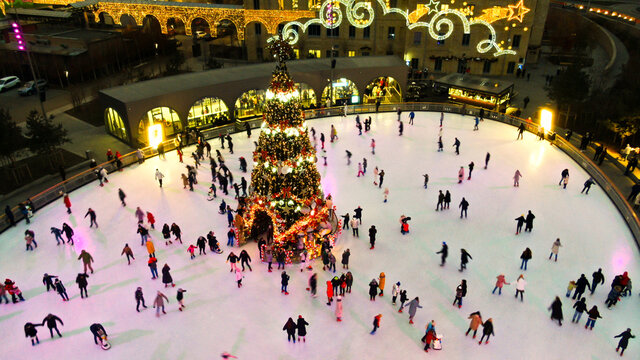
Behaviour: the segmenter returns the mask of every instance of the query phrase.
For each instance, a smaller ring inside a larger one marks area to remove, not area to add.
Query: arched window
[[[253,117],[262,115],[264,103],[265,103],[265,90],[249,90],[241,95],[235,102],[235,106],[236,118],[239,119]]]
[[[212,126],[222,125],[230,122],[228,107],[221,99],[206,97],[195,102],[189,111],[187,122],[189,128],[195,127],[196,128],[200,128]]]
[[[175,137],[179,133],[182,131],[183,127],[181,122],[177,114],[173,109],[166,107],[157,107],[147,112],[142,118],[139,123],[138,132],[138,140],[142,143],[148,144],[147,132],[149,127],[155,125],[160,125],[162,129],[162,134],[164,139]]]
[[[381,103],[395,103],[402,102],[402,95],[399,83],[393,77],[378,77],[368,84],[364,91],[363,102],[373,104],[379,99]]]
[[[322,94],[322,106],[327,106],[327,99],[331,99],[331,106],[338,106],[346,103],[351,104],[356,104],[360,102],[358,89],[353,82],[345,78],[341,78],[339,79],[335,79],[332,85],[330,84],[325,87]]]
[[[105,111],[105,125],[109,133],[125,141],[129,140],[126,128],[122,119],[118,112],[112,108],[107,108]]]

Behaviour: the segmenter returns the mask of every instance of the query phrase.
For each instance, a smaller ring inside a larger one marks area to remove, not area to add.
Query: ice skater
[[[165,263],[162,269],[162,281],[166,289],[170,284],[173,287],[175,287],[172,277],[170,273],[170,267]],[[152,257],[152,258],[156,259],[153,257]]]
[[[630,339],[635,337],[636,336],[631,334],[631,329],[627,327],[626,331],[625,331],[618,335],[614,336],[614,338],[620,338],[620,339],[616,348],[616,353],[620,349],[622,349],[619,356],[623,356],[623,354],[628,345],[629,338]]]
[[[72,245],[74,245],[73,237],[74,233],[73,229],[66,223],[63,223],[62,227],[62,231],[64,232],[67,239],[67,243],[69,243]]]
[[[479,327],[482,323],[482,320],[481,313],[478,311],[471,313],[468,318],[469,319],[471,320],[469,326],[468,330],[466,331],[465,336],[469,336],[468,335],[472,330],[473,334],[472,338],[475,339],[476,337],[477,331]]]
[[[423,185],[424,189],[427,189],[428,188],[429,176],[428,174],[423,174],[424,181]]]
[[[384,170],[380,170],[379,175],[379,182],[378,187],[381,188],[383,183],[385,174]]]
[[[455,147],[456,156],[457,155],[459,155],[459,150],[461,143],[457,137],[455,137],[455,141],[454,142],[453,147]]]
[[[82,260],[84,268],[84,272],[86,275],[87,271],[88,267],[93,275],[94,271],[91,265],[92,262],[94,262],[92,255],[85,250],[82,250],[78,258],[78,260]]]
[[[522,270],[526,271],[527,269],[527,264],[530,259],[531,261],[532,255],[532,251],[527,247],[523,252],[520,257],[522,260],[520,268],[520,270]]]
[[[66,208],[67,213],[69,214],[73,213],[71,211],[71,202],[68,194],[66,193],[60,192],[60,194],[63,198],[63,202]]]
[[[587,310],[586,299],[587,298],[583,297],[577,301],[573,306],[575,310],[574,314],[572,318],[572,323],[579,323],[581,317],[583,313]]]
[[[485,164],[484,169],[487,169],[488,165],[491,155],[488,151],[485,157]]]
[[[442,136],[439,136],[437,141],[438,147],[437,151],[439,152],[443,152],[443,143]]]
[[[287,332],[288,340],[290,343],[292,339],[294,344],[295,344],[296,340],[296,335],[297,325],[293,320],[291,317],[289,317],[282,330]]]
[[[494,331],[492,318],[489,318],[483,325],[483,334],[478,344],[481,345],[486,335],[486,339],[485,344],[488,344],[490,336],[493,335],[495,336]]]
[[[136,301],[136,311],[139,312],[141,311],[139,309],[141,303],[144,309],[148,308],[147,307],[145,304],[144,296],[143,295],[142,288],[138,286],[134,294]]]
[[[557,260],[559,249],[562,245],[560,240],[561,239],[557,238],[552,245],[551,252],[549,256],[549,260],[551,260],[552,256],[555,255],[555,262],[557,262]]]
[[[462,182],[464,178],[464,168],[465,167],[461,166],[458,172],[458,184],[462,183]]]
[[[50,332],[51,338],[53,338],[54,337],[53,332],[55,330],[59,337],[63,337],[62,336],[57,326],[57,322],[61,322],[60,323],[63,327],[64,325],[63,321],[60,318],[50,313],[43,319],[42,324],[43,327],[46,324]]]
[[[120,187],[118,190],[118,192],[119,198],[123,207],[127,205],[126,204],[125,200],[126,196],[124,192]]]
[[[525,281],[523,273],[522,275],[521,273],[516,282],[516,291],[515,296],[516,300],[519,294],[520,296],[521,302],[523,302],[523,296],[527,282]]]
[[[306,326],[309,326],[309,323],[301,316],[303,315],[299,315],[296,325],[298,334],[298,342],[300,342],[301,337],[303,342],[306,342],[306,335],[307,333]]]
[[[65,242],[61,235],[62,234],[62,230],[58,228],[54,227],[51,227],[50,230],[51,233],[54,234],[55,238],[57,242],[57,246],[58,244],[59,246],[61,241],[64,245],[65,243]]]
[[[591,177],[589,177],[585,182],[582,190],[581,193],[585,193],[586,190],[586,194],[588,194],[591,187],[591,186],[595,184],[595,180]]]
[[[153,308],[156,308],[156,317],[160,317],[160,312],[161,310],[163,314],[166,314],[164,301],[166,300],[167,304],[169,301],[168,297],[161,292],[157,290],[157,294],[153,304]]]
[[[373,328],[371,332],[369,333],[372,335],[374,335],[379,327],[380,327],[380,322],[382,315],[383,314],[377,314],[374,318],[373,324]]]
[[[342,322],[343,310],[342,296],[338,295],[336,298],[336,303],[335,314],[337,322]]]
[[[440,254],[441,256],[441,262],[440,266],[444,266],[446,262],[446,259],[448,255],[448,245],[445,243],[447,242],[442,242],[442,246],[440,250],[441,251],[436,252],[436,254]]]
[[[496,280],[497,278],[495,286],[492,292],[493,295],[497,289],[499,291],[499,295],[501,295],[501,291],[504,285],[509,285],[511,284],[507,282],[504,274],[501,274],[496,277]]]
[[[375,154],[375,152],[376,144],[375,139],[371,139],[370,147],[371,147],[372,154],[376,155]]]
[[[572,298],[573,299],[575,300],[576,298],[580,299],[586,290],[586,289],[591,290],[591,286],[586,277],[583,273],[580,277],[576,282],[576,289]]]
[[[230,263],[230,272],[232,272],[236,270],[237,266],[237,262],[239,259],[239,257],[235,255],[233,251],[228,255],[226,262]]]
[[[562,326],[563,315],[562,308],[562,303],[559,297],[557,295],[555,299],[548,309],[549,310],[551,311],[551,320],[557,320],[560,327],[561,326]]]
[[[94,224],[98,229],[98,224],[96,220],[97,217],[95,211],[90,208],[89,208],[87,212],[84,217],[85,219],[88,215],[90,218],[90,229]]]
[[[56,278],[54,283],[56,291],[60,295],[64,302],[65,301],[69,301],[69,298],[67,294],[66,289],[64,285],[60,280]]]
[[[392,286],[392,304],[395,305],[396,305],[396,300],[401,290],[400,285],[401,287],[401,283],[399,282],[398,282]]]
[[[605,279],[601,269],[600,267],[597,271],[592,274],[591,290],[591,294],[592,296],[595,291],[597,285],[605,283]]]
[[[473,161],[471,162],[470,162],[468,166],[469,170],[469,174],[467,180],[471,180],[472,173],[475,165]]]
[[[375,227],[375,225],[373,225],[369,228],[369,232],[370,246],[370,250],[372,250],[375,248],[376,236],[377,230]]]
[[[183,311],[183,308],[185,308],[185,306],[183,302],[184,300],[184,293],[187,291],[185,290],[181,288],[180,287],[177,291],[177,293],[176,297],[179,307],[179,311]]]
[[[59,277],[54,275],[49,275],[48,273],[44,273],[42,281],[44,286],[45,284],[47,293],[51,289],[55,291],[55,287],[53,281],[53,279],[57,279]],[[1,284],[0,287],[2,287],[2,290],[6,290],[5,289]]]
[[[461,213],[460,218],[463,218],[463,214],[465,219],[466,217],[467,219],[467,210],[469,206],[469,204],[464,197],[463,197],[459,205],[460,210],[461,208]]]
[[[409,322],[410,324],[414,324],[413,319],[414,318],[418,308],[421,308],[419,297],[416,297],[405,305],[402,307],[409,307],[408,314],[409,312]]]
[[[28,322],[24,325],[24,327],[25,337],[30,338],[31,338],[31,342],[32,346],[39,344],[39,340],[37,335],[37,331],[36,327],[40,326],[44,326],[41,324],[35,324]]]
[[[163,180],[164,176],[159,170],[160,169],[156,169],[155,176],[155,180],[157,180],[159,184],[159,185],[162,189]]]
[[[513,185],[515,187],[519,187],[519,181],[522,176],[522,175],[518,169],[517,169],[513,177],[514,182]]]
[[[569,170],[565,168],[561,173],[561,178],[558,184],[560,186],[562,185],[565,180],[565,178],[569,176]],[[566,185],[565,183],[565,187],[566,189]]]
[[[88,295],[87,289],[88,283],[87,279],[90,276],[85,273],[78,273],[78,274],[75,281],[78,285],[80,292],[81,298],[85,298],[89,296]]]
[[[467,288],[466,280],[464,278],[456,288],[455,293],[455,297],[452,305],[455,306],[457,302],[459,308],[461,308],[462,304],[462,298],[466,296]]]
[[[517,221],[516,235],[518,235],[522,230],[522,226],[524,225],[526,218],[525,220],[524,214],[520,214],[522,215],[517,218],[515,218],[515,221]]]
[[[473,259],[469,253],[464,249],[461,249],[461,263],[459,271],[462,272],[466,269],[466,265],[468,264],[469,260],[469,259]]]

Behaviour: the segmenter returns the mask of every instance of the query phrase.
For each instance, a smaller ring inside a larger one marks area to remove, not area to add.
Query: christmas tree
[[[268,237],[268,245],[275,251],[284,251],[288,262],[294,261],[305,248],[310,259],[320,255],[320,241],[326,236],[332,243],[335,237],[331,235],[336,224],[331,225],[331,216],[335,217],[331,204],[327,205],[322,192],[319,173],[315,164],[317,159],[314,147],[311,145],[296,85],[288,73],[285,61],[292,57],[293,51],[289,44],[282,40],[273,40],[270,46],[271,51],[278,61],[266,97],[262,128],[257,147],[253,154],[254,166],[251,178],[252,193],[247,201],[246,230],[250,232],[249,236],[258,236],[270,226],[273,230],[273,237]]]

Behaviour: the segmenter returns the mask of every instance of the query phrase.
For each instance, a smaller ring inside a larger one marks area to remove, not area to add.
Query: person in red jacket
[[[333,286],[330,280],[326,282],[327,286],[327,294],[328,300],[327,305],[329,305],[330,306],[332,302],[334,293],[333,292]]]
[[[375,333],[380,326],[380,320],[382,316],[382,314],[377,314],[374,318],[373,325],[373,329],[370,334],[375,334]]]
[[[67,213],[70,214],[71,214],[71,204],[70,199],[68,195],[68,194],[60,192],[60,193],[63,197],[64,204],[67,209]]]
[[[148,223],[149,223],[152,229],[155,229],[154,225],[155,223],[155,218],[153,214],[147,211],[146,214]]]

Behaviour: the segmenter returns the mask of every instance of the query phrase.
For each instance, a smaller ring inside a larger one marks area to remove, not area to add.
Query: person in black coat
[[[533,227],[533,220],[535,219],[535,215],[529,210],[527,215],[525,219],[525,224],[526,224],[525,228],[525,232],[531,232]]]
[[[442,192],[442,190],[439,190],[438,199],[438,201],[436,207],[436,211],[443,210],[444,204],[445,196]]]
[[[171,231],[178,241],[182,244],[181,235],[181,230],[179,226],[175,223],[172,223],[171,227]]]
[[[562,326],[563,315],[562,310],[562,303],[559,297],[556,296],[555,300],[553,302],[549,308],[550,311],[551,309],[551,319],[554,320],[558,320],[559,326]]]
[[[9,222],[10,226],[16,226],[15,218],[11,209],[9,205],[6,205],[5,210],[5,215],[7,219]]]
[[[55,285],[54,287],[53,279],[55,279],[59,277],[54,275],[49,275],[48,273],[44,273],[42,281],[45,286],[46,284],[47,292],[48,292],[50,288],[54,290],[55,290]]]
[[[58,317],[52,314],[48,314],[43,320],[42,322],[42,326],[46,324],[50,331],[51,338],[53,338],[53,330],[55,330],[59,336],[59,337],[63,337],[57,327],[57,322],[60,322],[64,327],[64,324],[62,320]]]
[[[575,312],[572,319],[572,323],[579,323],[581,317],[583,313],[587,310],[586,300],[587,299],[583,297],[573,305],[573,308],[575,308]]]
[[[561,186],[565,178],[569,176],[569,171],[568,169],[564,169],[561,173],[561,180],[560,180],[558,185]]]
[[[442,247],[440,251],[435,254],[441,254],[441,262],[440,266],[444,266],[446,262],[446,259],[448,255],[448,245],[445,243],[447,242],[442,242]]]
[[[249,269],[251,272],[252,270],[252,269],[249,263],[251,262],[251,259],[247,251],[246,250],[242,250],[239,256],[239,258],[241,262],[242,267],[242,271],[246,270],[245,269],[245,264]]]
[[[84,217],[85,219],[88,215],[90,218],[90,228],[95,224],[97,229],[99,227],[97,221],[96,222],[97,217],[95,211],[92,209],[90,207]]]
[[[359,206],[355,209],[354,210],[354,214],[353,218],[358,220],[361,225],[362,221],[362,213],[363,209]]]
[[[197,241],[196,243],[199,249],[199,255],[206,255],[206,249],[207,241],[205,237],[201,236],[197,239]]]
[[[522,215],[519,217],[514,219],[517,221],[517,225],[516,234],[517,235],[521,232],[523,224],[525,223],[525,219],[524,215]]]
[[[283,331],[287,331],[288,339],[290,343],[292,338],[294,343],[296,342],[295,332],[296,334],[297,324],[293,321],[294,320],[290,317],[286,323],[283,328]]]
[[[298,341],[300,341],[301,336],[304,343],[305,341],[306,343],[306,332],[307,334],[306,327],[310,324],[301,316],[303,315],[299,315],[299,317],[297,321]]]
[[[281,293],[283,293],[286,295],[288,295],[289,294],[287,290],[288,284],[290,277],[286,272],[287,271],[283,271],[281,275]]]
[[[455,147],[456,156],[457,155],[459,155],[459,148],[461,144],[461,143],[457,137],[456,137],[454,142],[453,147]]]
[[[591,290],[591,294],[592,296],[595,291],[597,285],[605,283],[605,279],[601,269],[600,267],[597,271],[592,274]]]
[[[72,245],[74,245],[73,238],[74,232],[71,228],[67,223],[63,223],[62,230],[67,238],[67,242],[71,244]]]
[[[527,265],[529,260],[531,260],[532,256],[532,251],[527,247],[523,252],[520,257],[522,260],[520,269],[523,270],[527,271]]]
[[[467,217],[467,210],[469,206],[469,204],[463,196],[461,203],[460,201],[459,208],[461,209],[461,213],[460,218],[463,218],[463,213],[465,218]]]
[[[343,253],[341,262],[343,267],[343,269],[349,269],[349,260],[351,253],[350,254],[350,249],[346,249]]]
[[[575,300],[576,298],[580,299],[583,293],[584,293],[587,287],[591,291],[591,287],[587,279],[584,274],[581,274],[580,278],[576,281],[576,290],[573,297],[571,297]]]
[[[136,311],[140,313],[139,308],[140,304],[142,303],[143,308],[147,308],[147,305],[146,307],[144,297],[143,295],[142,288],[140,287],[138,287],[135,292],[135,298],[137,303],[136,307]]]
[[[487,339],[484,344],[488,344],[490,336],[493,335],[495,336],[493,325],[492,318],[489,318],[488,320],[484,322],[483,327],[483,334],[480,341],[479,340],[479,344],[481,344],[486,335]]]
[[[170,239],[171,235],[171,231],[169,226],[166,222],[162,227],[162,231],[163,237],[165,241],[165,245],[171,244],[172,242]]]
[[[172,277],[170,273],[170,267],[166,264],[165,264],[162,269],[162,281],[165,286],[165,288],[169,286],[170,283],[172,287],[175,287]]]
[[[375,227],[375,225],[372,225],[369,230],[369,234],[370,242],[371,246],[370,249],[374,249],[375,247],[376,235],[377,231]]]
[[[375,279],[371,279],[373,280],[369,283],[369,289],[370,301],[375,301],[375,297],[376,298],[379,285]]]
[[[88,283],[87,279],[90,276],[84,273],[78,273],[76,280],[75,280],[79,287],[81,295],[81,298],[88,297],[88,294],[87,289]]]
[[[55,288],[59,295],[62,297],[63,301],[69,301],[68,294],[67,296],[66,289],[63,284],[59,279],[56,279],[54,284],[55,286]]]
[[[445,209],[449,209],[450,207],[451,198],[451,194],[448,189],[447,191],[446,189],[444,197],[444,207]]]
[[[101,344],[102,342],[102,335],[106,336],[108,335],[106,331],[102,325],[98,323],[95,323],[90,326],[90,330],[94,336],[94,341],[97,346],[98,341],[99,339]]]
[[[37,344],[39,344],[39,340],[37,336],[37,331],[36,327],[40,326],[44,326],[41,324],[33,324],[29,322],[24,325],[25,337],[31,337],[31,342],[33,347]]]
[[[461,266],[459,271],[462,272],[465,268],[466,270],[466,264],[470,261],[468,260],[473,258],[471,256],[465,249],[461,249]]]
[[[621,338],[617,346],[616,351],[617,353],[619,349],[622,349],[621,353],[620,351],[620,356],[623,356],[623,354],[628,345],[628,342],[630,338],[635,338],[635,336],[631,334],[631,329],[627,327],[627,330],[616,336],[613,337],[616,338]]]

